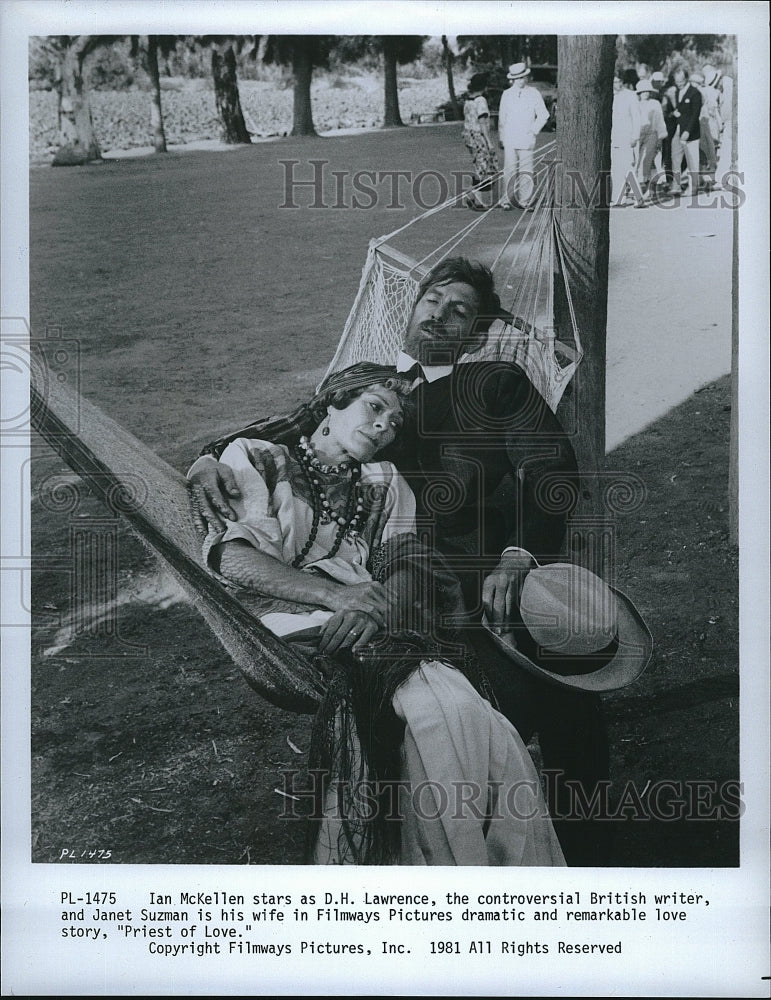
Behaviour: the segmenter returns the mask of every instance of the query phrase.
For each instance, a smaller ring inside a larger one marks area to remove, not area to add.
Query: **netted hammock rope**
[[[582,351],[570,290],[566,277],[563,239],[553,209],[553,188],[550,168],[556,143],[552,142],[541,148],[534,159],[533,211],[519,213],[493,258],[485,261],[492,269],[504,308],[514,317],[511,321],[496,320],[491,327],[486,347],[472,355],[464,355],[460,361],[507,360],[521,366],[555,412],[562,396],[581,359]],[[474,236],[478,243],[480,226],[496,227],[500,224],[499,212],[475,213],[472,219],[443,243],[418,260],[395,247],[396,237],[441,212],[456,207],[465,195],[462,191],[392,232],[370,242],[359,289],[327,374],[362,360],[392,363],[401,345],[402,338],[423,277],[434,266],[449,256],[462,255]],[[554,319],[555,279],[563,282],[571,328],[567,337],[557,335]],[[474,192],[489,189],[489,180],[469,189]],[[500,173],[493,180],[493,190],[502,177]],[[501,235],[495,232],[492,240],[501,243]]]
[[[271,703],[294,711],[313,712],[324,688],[321,680],[288,642],[272,634],[262,625],[246,597],[228,592],[202,566],[200,544],[193,528],[184,479],[134,437],[66,385],[48,377],[44,353],[37,361],[38,345],[31,358],[31,423],[73,469],[171,568],[249,683]],[[573,344],[556,339],[552,331],[554,277],[558,263],[564,276],[564,254],[559,230],[554,220],[546,163],[552,148],[544,147],[538,159],[535,211],[519,217],[491,263],[505,304],[515,318],[511,323],[495,322],[485,350],[472,356],[512,360],[522,365],[551,406],[555,408],[582,355],[568,285],[565,289],[572,326]],[[358,293],[329,370],[336,370],[361,359],[393,363],[417,293],[420,278],[444,257],[458,253],[462,244],[497,212],[477,215],[442,245],[417,261],[390,244],[399,233],[458,202],[459,195],[371,244]]]

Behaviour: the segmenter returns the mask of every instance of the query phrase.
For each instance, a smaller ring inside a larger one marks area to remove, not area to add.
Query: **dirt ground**
[[[32,336],[60,335],[69,353],[68,372],[84,394],[178,469],[184,469],[203,443],[253,417],[289,408],[316,384],[332,354],[356,290],[369,238],[402,226],[417,210],[408,190],[399,209],[381,197],[371,209],[286,209],[285,171],[307,180],[309,159],[327,160],[329,200],[334,200],[332,170],[460,170],[468,167],[456,125],[313,140],[286,140],[222,154],[199,152],[106,163],[72,170],[33,169],[30,184]],[[108,860],[112,863],[286,864],[302,861],[303,822],[291,817],[285,774],[304,766],[311,720],[273,708],[253,694],[196,612],[122,523],[109,526],[117,538],[117,632],[109,608],[94,606],[90,618],[73,621],[71,529],[82,518],[104,518],[105,512],[45,444],[33,441],[32,818],[32,860]],[[640,503],[616,519],[617,585],[634,599],[653,632],[656,649],[650,669],[638,683],[606,698],[616,799],[631,782],[643,799],[664,780],[675,782],[685,797],[738,780],[738,554],[727,538],[727,478],[730,387],[719,371],[668,400],[655,397],[636,434],[631,424],[607,459],[609,470],[634,471],[645,484]],[[738,864],[738,823],[732,818],[636,820],[634,805],[617,822],[609,866],[725,866]],[[724,280],[730,272],[730,240],[721,215],[711,271],[701,266],[701,298],[730,342]],[[680,221],[648,211],[672,259],[693,245]],[[665,329],[679,279],[670,267],[670,283],[643,307]],[[414,239],[413,253],[437,244],[459,223],[440,217]],[[664,353],[655,368],[660,383],[673,362]],[[62,499],[65,487],[79,487],[76,502]],[[307,206],[313,193],[304,188],[295,201]],[[502,212],[494,224],[503,232],[509,221]],[[111,856],[80,856],[101,849]]]

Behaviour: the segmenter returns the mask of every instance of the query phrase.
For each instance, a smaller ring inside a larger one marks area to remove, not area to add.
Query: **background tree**
[[[657,34],[655,35],[619,35],[617,42],[618,65],[624,67],[643,63],[653,71],[662,70],[669,73],[674,61],[682,61],[694,68],[699,63],[711,61],[720,66],[730,64],[735,41],[731,36],[710,34],[696,35],[672,34]]]
[[[341,36],[335,39],[332,48],[332,53],[337,62],[360,62],[364,60],[382,59],[384,78],[384,127],[398,127],[403,125],[400,114],[398,94],[398,66],[412,62],[420,58],[427,36],[408,36],[404,35],[364,36]]]
[[[158,56],[159,52],[165,60],[176,50],[177,36],[163,35],[165,36],[149,35],[147,36],[132,36],[130,55],[137,61],[142,63],[149,77],[151,86],[150,118],[153,143],[156,153],[167,153],[166,139],[163,118]]]
[[[606,334],[609,250],[609,222],[607,180],[609,173],[612,84],[616,54],[615,36],[560,36],[558,54],[560,89],[560,111],[557,135],[556,218],[565,245],[566,273],[585,356],[558,411],[572,432],[582,478],[578,515],[593,518],[602,537],[602,525],[595,522],[603,516],[602,477],[605,455],[605,416]],[[574,558],[601,574],[609,571],[602,561],[610,554],[591,540],[598,537],[595,531],[579,531],[572,541]],[[555,283],[555,323],[560,334],[572,329],[565,298],[556,294],[561,284]],[[576,196],[576,178],[580,179],[589,196]]]
[[[151,84],[151,129],[155,153],[167,153],[166,139],[163,120],[159,68],[158,61],[159,36],[150,34],[147,38],[147,66]]]
[[[379,37],[379,43],[383,58],[385,94],[384,120],[383,127],[398,127],[403,125],[400,115],[398,96],[398,88],[397,65],[411,62],[419,57],[425,40],[424,36],[404,36],[388,35]]]
[[[251,138],[245,124],[238,87],[236,56],[234,49],[252,43],[252,36],[205,36],[201,40],[211,48],[211,67],[217,111],[222,125],[222,139],[226,144],[250,144]]]
[[[739,542],[739,471],[738,464],[739,442],[739,305],[738,301],[739,289],[739,204],[737,200],[733,209],[732,254],[732,352],[731,375],[731,408],[729,462],[729,536],[732,543],[737,546]],[[736,172],[738,160],[737,141],[738,141],[737,92],[736,66],[734,62],[731,68],[734,84],[732,92],[731,145],[731,169]]]
[[[534,65],[555,65],[557,61],[557,35],[498,35],[496,36],[457,36],[458,58],[476,69],[497,66],[505,69],[513,62],[526,61]]]
[[[110,44],[114,39],[108,36],[80,35],[76,36],[55,36],[50,39],[51,45],[49,50],[56,61],[55,82],[58,98],[59,147],[53,161],[54,165],[80,164],[101,159],[101,152],[93,126],[89,95],[89,58],[102,46]]]
[[[293,79],[293,126],[291,134],[295,136],[316,136],[316,132],[313,121],[311,95],[311,86],[314,67],[328,65],[330,52],[336,43],[336,36],[270,35],[261,50],[265,62],[291,66]]]
[[[453,64],[455,60],[455,56],[450,47],[446,35],[441,35],[443,63],[446,71],[450,103],[453,111],[453,115],[456,120],[462,117],[461,109],[455,93],[454,83]]]

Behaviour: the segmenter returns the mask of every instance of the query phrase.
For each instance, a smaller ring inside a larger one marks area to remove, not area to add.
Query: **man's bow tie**
[[[425,379],[426,377],[422,367],[417,361],[404,371],[399,373],[399,375],[409,382],[413,382],[417,378]]]

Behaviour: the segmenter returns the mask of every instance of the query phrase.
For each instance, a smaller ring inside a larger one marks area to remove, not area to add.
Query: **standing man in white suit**
[[[537,89],[526,84],[530,71],[524,62],[510,65],[508,71],[509,88],[502,94],[499,110],[499,139],[504,152],[504,195],[500,206],[507,211],[513,208],[512,197],[523,208],[530,209],[534,189],[533,156],[537,135],[549,119],[549,114],[542,97]]]

